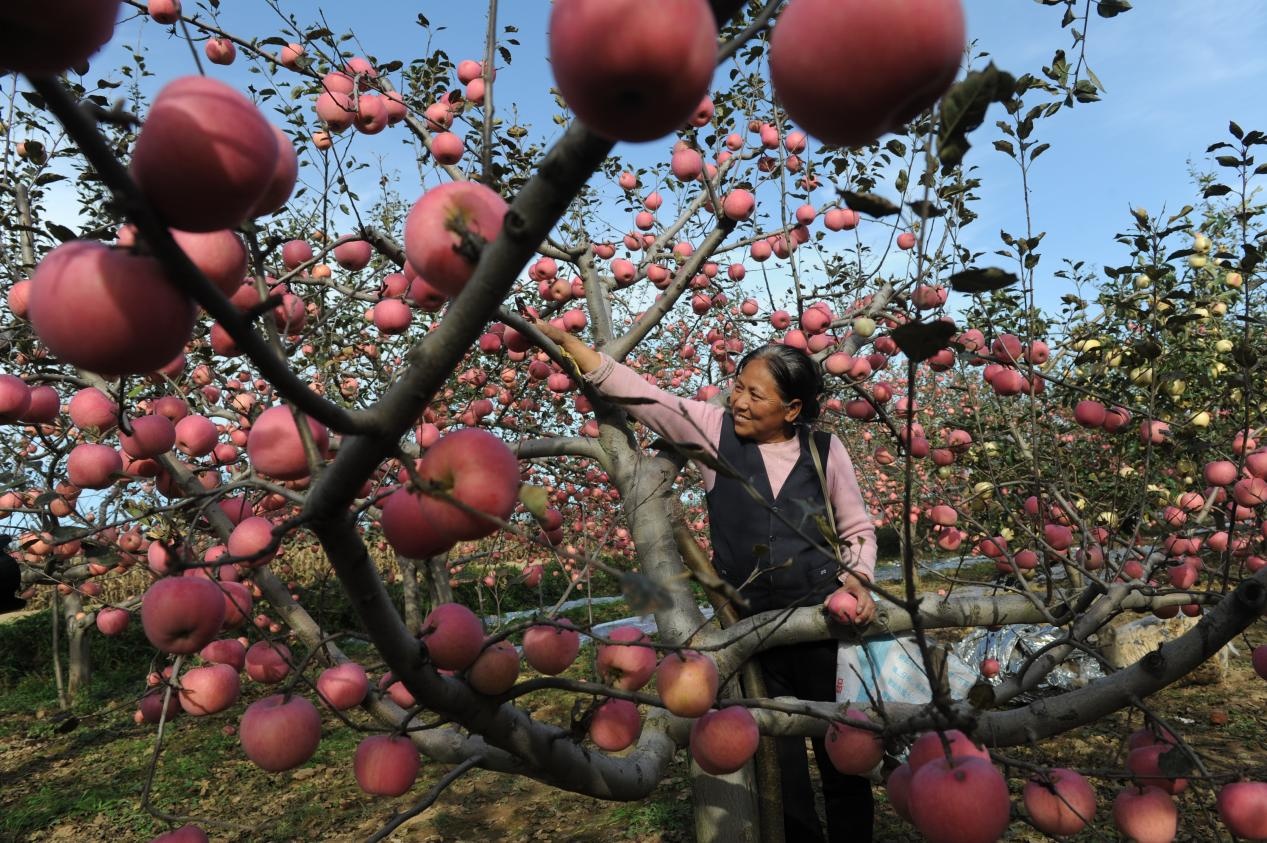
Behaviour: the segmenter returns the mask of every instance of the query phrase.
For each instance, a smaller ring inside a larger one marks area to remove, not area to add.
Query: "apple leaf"
[[[935,204],[926,200],[915,200],[907,203],[917,216],[923,219],[943,216],[944,211]]]
[[[534,485],[524,485],[520,487],[519,498],[524,507],[538,520],[544,518],[549,502],[548,492],[543,487]]]
[[[948,346],[951,338],[958,330],[953,322],[939,320],[927,323],[919,322],[910,322],[893,329],[890,334],[897,346],[908,358],[917,363],[926,360]]]
[[[966,135],[983,124],[989,104],[996,102],[1005,102],[1013,96],[1016,80],[1011,74],[1000,70],[991,62],[984,70],[971,72],[964,80],[956,84],[942,97],[937,144],[937,153],[944,173],[948,173],[960,164],[970,145]]]
[[[949,278],[951,288],[957,292],[973,294],[987,292],[1002,289],[1017,283],[1019,279],[1016,275],[996,267],[972,268],[956,273]]]
[[[841,190],[839,194],[849,209],[877,218],[893,215],[899,212],[900,208],[889,200],[876,194],[868,193],[858,193]]]
[[[1184,776],[1190,773],[1195,769],[1189,754],[1178,747],[1174,747],[1158,755],[1158,771],[1166,778],[1176,778]]]
[[[1134,7],[1126,0],[1099,0],[1096,4],[1096,10],[1098,15],[1103,18],[1111,18],[1121,13],[1131,10]]]

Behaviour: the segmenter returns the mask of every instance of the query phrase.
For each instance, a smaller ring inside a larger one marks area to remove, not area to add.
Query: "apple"
[[[182,11],[181,0],[147,0],[147,11],[156,22],[166,25],[175,24],[179,19]]]
[[[245,665],[246,649],[242,642],[234,638],[226,638],[212,641],[202,648],[198,655],[202,660],[211,664],[223,664],[233,667],[235,671],[241,671]]]
[[[756,752],[760,738],[758,726],[750,711],[743,706],[729,706],[719,710],[709,711],[692,723],[689,739],[689,746],[692,757],[703,770],[711,775],[726,775],[743,767]]]
[[[447,434],[428,450],[418,464],[418,476],[465,508],[461,508],[439,497],[423,497],[418,503],[423,519],[454,540],[475,539],[490,535],[499,528],[496,522],[480,516],[480,512],[500,521],[508,519],[517,502],[520,482],[518,462],[513,452],[496,436],[482,429],[468,428]]]
[[[1093,820],[1096,809],[1096,798],[1094,790],[1086,779],[1075,771],[1063,768],[1054,768],[1045,775],[1035,774],[1026,784],[1023,791],[1024,804],[1035,827],[1047,834],[1059,837],[1077,834]]]
[[[1258,675],[1263,679],[1267,679],[1267,643],[1254,648],[1251,658],[1254,671]]]
[[[896,239],[896,243],[899,249],[904,250],[911,250],[916,244],[916,237],[914,233],[910,232],[901,232]]]
[[[910,766],[913,774],[917,773],[924,765],[936,759],[946,757],[941,732],[931,731],[920,735],[912,745],[907,762]],[[989,762],[989,753],[985,748],[974,743],[962,731],[951,729],[944,733],[945,739],[949,743],[951,756],[955,758],[977,757]]]
[[[911,821],[909,806],[910,782],[913,775],[909,763],[902,763],[890,773],[885,783],[886,790],[889,802],[897,814],[905,820]]]
[[[24,381],[14,375],[2,374],[0,378],[0,423],[17,421],[29,410],[31,402],[31,390]]]
[[[164,577],[154,582],[144,593],[141,612],[142,625],[149,642],[161,651],[173,654],[193,654],[213,639],[222,626],[225,616],[224,600],[217,584],[203,577]]]
[[[237,47],[229,38],[213,37],[204,44],[204,52],[209,61],[214,64],[225,66],[231,65],[237,57]]]
[[[1220,789],[1216,802],[1219,817],[1234,836],[1248,840],[1267,840],[1267,783],[1239,781],[1226,784]]]
[[[410,210],[405,227],[405,253],[410,266],[431,285],[447,296],[457,296],[471,277],[483,245],[497,238],[501,231],[503,219],[508,209],[506,202],[493,190],[477,182],[464,181],[446,183],[426,191]]]
[[[549,25],[549,61],[562,98],[586,127],[612,141],[644,142],[659,138],[688,122],[706,95],[717,63],[717,25],[707,0],[662,0],[651,7],[639,0],[558,0],[552,7]]]
[[[638,628],[630,626],[618,628],[608,635],[609,644],[598,645],[596,659],[596,670],[601,680],[615,688],[627,691],[636,691],[642,688],[656,670],[656,651],[649,645],[650,639]]]
[[[885,133],[897,129],[932,104],[947,90],[958,71],[965,49],[964,13],[959,0],[899,0],[878,4],[863,0],[794,0],[783,9],[774,28],[769,47],[770,75],[776,95],[792,120],[825,143],[842,146],[862,146],[873,142]]]
[[[386,498],[382,506],[381,524],[385,538],[394,550],[402,556],[413,559],[424,559],[440,554],[452,546],[457,539],[447,529],[424,518],[421,496],[407,488],[400,487]]]
[[[275,684],[282,681],[290,672],[291,652],[287,646],[278,642],[259,641],[247,649],[245,659],[245,670],[250,678],[263,684]]]
[[[912,822],[930,843],[988,843],[1002,837],[1010,822],[1010,800],[1006,781],[1000,772],[987,760],[977,757],[957,757],[949,759],[943,756],[930,761],[913,772],[907,803]]]
[[[177,449],[188,456],[197,457],[203,456],[211,452],[217,441],[218,433],[214,422],[204,416],[197,414],[191,414],[181,419],[175,424],[176,444]]]
[[[249,217],[274,178],[278,156],[278,142],[272,127],[250,100],[228,85],[208,77],[188,76],[172,80],[159,91],[139,132],[130,165],[137,184],[169,225],[186,231],[203,232],[237,227]]]
[[[363,667],[355,662],[347,661],[326,669],[318,677],[316,687],[319,694],[330,706],[341,711],[355,707],[363,701],[369,689],[368,677]]]
[[[443,165],[454,165],[460,161],[465,151],[464,138],[452,132],[447,131],[434,134],[432,138],[431,151],[437,162]]]
[[[29,388],[29,402],[27,408],[19,417],[20,421],[30,424],[43,424],[52,422],[57,418],[60,412],[60,397],[55,388],[48,385],[39,385]]]
[[[240,236],[234,231],[228,229],[206,232],[189,232],[172,229],[171,236],[199,270],[227,297],[237,291],[247,273],[248,265],[247,250]]]
[[[523,642],[523,653],[527,663],[540,673],[551,676],[560,674],[574,662],[579,652],[580,642],[579,633],[573,630],[545,624],[534,624],[525,631]],[[556,622],[563,626],[572,626],[571,622],[564,617]]]
[[[171,420],[162,415],[147,415],[133,419],[130,424],[132,431],[131,435],[120,432],[119,439],[123,452],[134,459],[146,459],[156,457],[172,449],[176,440],[176,429]]]
[[[750,191],[737,188],[726,193],[723,199],[722,206],[723,215],[729,219],[737,221],[742,221],[748,219],[755,209],[755,198]]]
[[[279,772],[303,765],[315,753],[321,737],[321,716],[313,704],[303,696],[276,694],[256,701],[246,708],[239,725],[239,741],[248,758],[259,767],[270,772]]]
[[[980,668],[981,675],[986,678],[992,678],[998,675],[1001,669],[999,661],[993,658],[987,658],[982,661]]]
[[[503,639],[486,646],[468,670],[466,676],[467,681],[477,692],[491,696],[496,696],[506,693],[516,683],[519,673],[519,655],[512,643]]]
[[[826,599],[826,610],[829,617],[837,623],[853,625],[856,621],[858,605],[856,596],[840,587]]]
[[[282,480],[297,480],[308,476],[309,468],[298,426],[290,409],[285,406],[276,406],[265,410],[252,424],[247,441],[247,454],[252,465],[258,472]],[[313,436],[318,454],[324,454],[329,445],[329,433],[323,424],[309,417],[305,417]]]
[[[240,684],[238,671],[228,664],[213,664],[209,666],[193,668],[185,672],[180,678],[180,700],[183,710],[194,716],[203,716],[218,713],[225,710],[237,702],[240,691]]]
[[[112,607],[104,607],[96,612],[95,623],[99,631],[104,635],[111,637],[119,635],[127,628],[131,617],[130,613],[123,609]]]
[[[610,752],[620,751],[635,743],[641,732],[641,718],[636,704],[625,700],[608,699],[595,709],[590,719],[589,738],[600,748]]]
[[[483,648],[484,634],[482,621],[468,608],[458,603],[444,603],[435,607],[425,618],[420,636],[425,643],[432,662],[438,669],[458,671],[465,670],[473,664],[480,655]]]
[[[209,836],[199,827],[192,824],[187,824],[176,829],[159,835],[151,839],[149,843],[209,843]]]
[[[335,247],[333,252],[336,262],[343,268],[350,271],[359,271],[368,265],[373,255],[373,248],[369,242],[361,240],[346,240]]]
[[[412,323],[412,311],[409,306],[399,299],[389,298],[378,301],[372,309],[372,321],[381,334],[391,336],[406,332]]]
[[[884,751],[883,741],[877,732],[835,721],[830,724],[824,741],[827,754],[834,767],[843,774],[860,776],[867,775],[882,759]],[[848,708],[843,715],[848,720],[870,723],[870,718],[858,709]]]
[[[245,625],[250,618],[253,607],[253,597],[251,591],[243,583],[227,580],[222,578],[217,584],[223,595],[225,607],[225,619],[223,625],[223,629],[235,629]],[[199,575],[204,573],[197,569],[191,569],[186,575]]]
[[[52,10],[39,4],[21,3],[6,3],[0,11],[0,71],[10,71],[36,76],[54,76],[83,64],[112,38],[121,0],[68,0]]]
[[[363,739],[358,745],[354,760],[354,770],[359,787],[368,794],[395,797],[406,793],[414,785],[421,763],[419,751],[409,738],[401,735],[375,735]]]
[[[67,458],[66,468],[67,478],[73,485],[83,489],[105,489],[113,483],[113,476],[122,472],[122,460],[117,451],[109,446],[84,442],[74,447]]]
[[[160,369],[180,353],[193,330],[195,311],[192,300],[168,280],[156,259],[113,249],[94,241],[79,240],[62,244],[41,259],[32,280],[27,314],[41,342],[63,362],[111,377],[127,374],[145,374]]]
[[[683,650],[667,654],[661,661],[656,671],[657,688],[665,708],[672,713],[684,717],[699,717],[709,710],[716,698],[719,685],[717,666],[709,656],[694,650]]]
[[[145,693],[142,697],[139,704],[139,712],[141,716],[141,722],[150,723],[158,723],[162,717],[164,707],[163,703],[166,693],[166,688],[158,687]],[[179,699],[178,691],[173,690],[166,706],[165,718],[168,722],[183,711]]]
[[[274,524],[266,518],[259,516],[251,516],[241,520],[230,534],[227,544],[228,552],[235,557],[241,557],[244,563],[254,567],[258,567],[268,563],[276,556],[277,549],[267,550],[274,539]]]
[[[1175,839],[1178,825],[1178,811],[1171,795],[1158,788],[1150,786],[1139,787],[1129,786],[1119,792],[1114,801],[1113,808],[1114,823],[1120,832],[1137,843],[1170,843]]]

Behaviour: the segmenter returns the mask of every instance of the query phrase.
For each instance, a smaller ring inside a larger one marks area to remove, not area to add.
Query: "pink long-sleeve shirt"
[[[638,402],[622,405],[631,416],[676,443],[699,447],[712,454],[717,454],[725,410],[713,404],[685,399],[660,389],[626,366],[603,354],[600,365],[584,377],[603,395],[614,398],[634,399]],[[838,437],[832,436],[825,470],[827,487],[842,548],[842,559],[854,573],[873,580],[876,557],[876,539],[873,523],[865,505],[850,456]],[[800,438],[794,437],[786,441],[758,445],[772,491],[776,497],[800,457]],[[711,490],[716,478],[716,471],[696,460],[706,491]]]

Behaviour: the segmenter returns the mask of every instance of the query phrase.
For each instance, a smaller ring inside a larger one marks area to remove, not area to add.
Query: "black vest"
[[[792,606],[815,605],[838,587],[839,565],[819,527],[818,517],[826,519],[824,492],[809,449],[809,428],[798,426],[801,455],[775,498],[772,492],[758,443],[735,435],[732,416],[728,411],[724,416],[718,452],[721,463],[734,469],[739,477],[727,477],[720,471],[706,496],[715,567],[722,578],[740,590],[750,605],[745,615]],[[825,474],[831,438],[828,432],[813,433]]]

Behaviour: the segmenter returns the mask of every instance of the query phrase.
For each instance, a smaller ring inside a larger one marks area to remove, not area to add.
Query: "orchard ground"
[[[151,655],[136,624],[121,637],[94,639],[95,675],[90,689],[76,700],[69,719],[57,713],[57,691],[47,670],[30,669],[51,659],[46,608],[0,617],[0,841],[89,840],[142,841],[163,830],[163,825],[139,807],[140,792],[153,752],[154,726],[135,724],[130,715]],[[247,761],[231,731],[238,717],[228,712],[206,718],[178,718],[169,724],[155,782],[154,801],[158,810],[216,816],[230,823],[250,813],[250,829],[208,828],[214,841],[361,840],[376,831],[395,810],[404,810],[448,771],[445,766],[426,762],[411,794],[393,800],[363,795],[346,760],[362,736],[327,715],[315,758],[292,773],[268,774]],[[694,841],[691,796],[686,759],[679,754],[669,774],[648,799],[630,803],[607,802],[554,789],[533,780],[475,769],[449,788],[433,808],[408,823],[390,839],[405,841]],[[1267,758],[1267,685],[1253,673],[1247,658],[1232,658],[1220,684],[1174,686],[1148,700],[1157,715],[1179,726],[1202,755],[1253,768]],[[1043,749],[1079,769],[1119,769],[1125,764],[1125,736],[1140,724],[1140,715],[1122,712],[1045,744]],[[1181,840],[1225,840],[1226,835],[1208,810],[1209,792],[1194,787],[1181,796]],[[921,837],[888,806],[883,787],[876,786],[878,841],[918,841]],[[523,702],[535,717],[566,726],[575,696],[536,694]],[[1106,814],[1117,788],[1115,781],[1096,779],[1100,816]],[[1017,821],[1008,840],[1035,841],[1050,839]],[[591,671],[593,650],[586,649],[566,675],[581,678]],[[595,622],[629,614],[622,604],[594,607]],[[243,704],[270,692],[258,683],[247,683]],[[1267,639],[1267,620],[1247,631],[1252,642]],[[1104,840],[1101,826],[1070,839],[1082,841]],[[345,640],[349,654],[372,659],[369,649]],[[1029,752],[1018,748],[1014,757],[1028,760]],[[574,613],[578,623],[588,614],[584,608]]]

